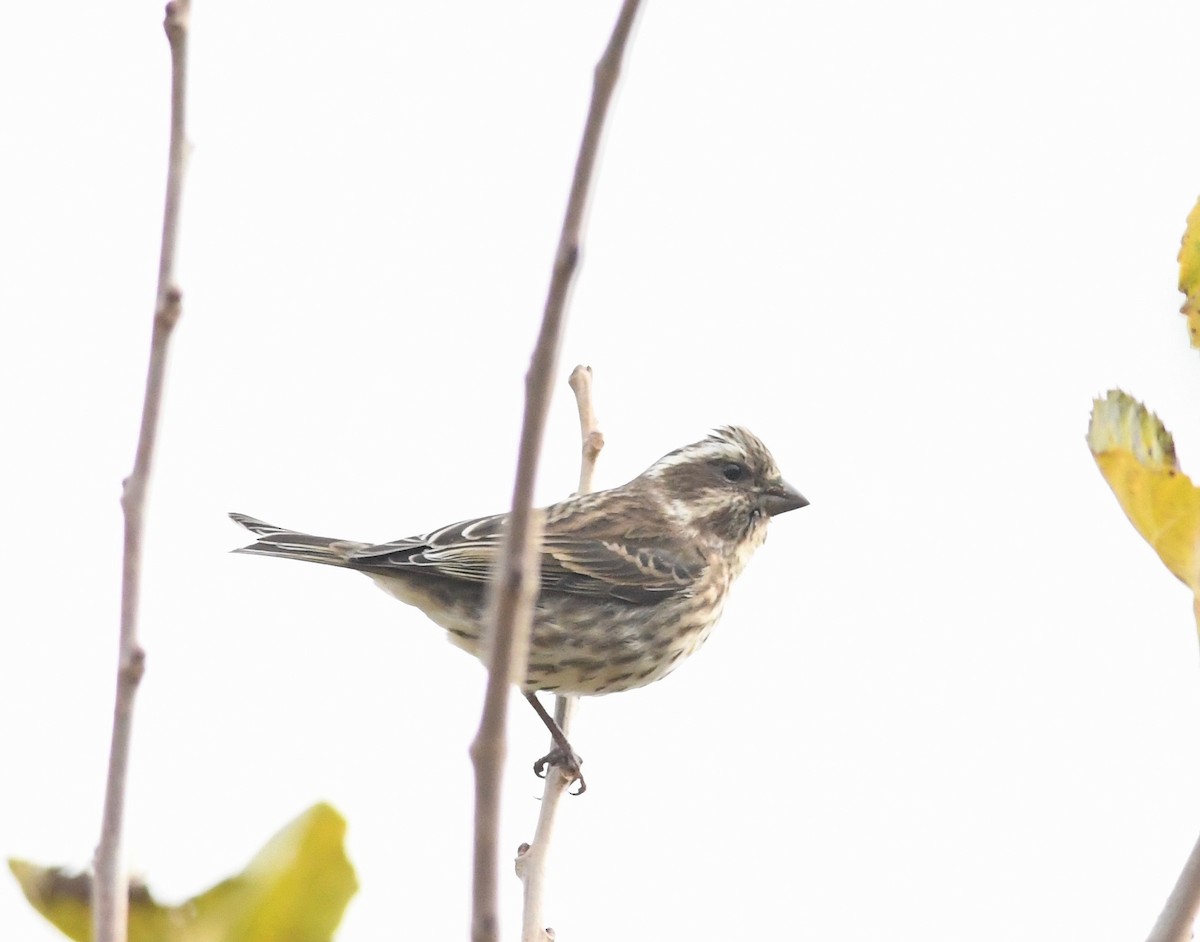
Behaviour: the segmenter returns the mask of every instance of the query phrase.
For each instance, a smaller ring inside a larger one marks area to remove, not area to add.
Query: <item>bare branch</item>
[[[500,789],[505,748],[508,687],[525,669],[529,627],[538,578],[539,561],[535,548],[540,520],[530,510],[569,290],[577,267],[584,213],[604,123],[640,0],[624,0],[610,40],[595,69],[592,96],[555,258],[541,328],[526,378],[526,400],[511,514],[490,592],[489,674],[480,726],[470,749],[476,777],[476,791],[472,939],[476,942],[492,942],[498,938],[498,844]]]
[[[1147,942],[1189,942],[1193,937],[1193,930],[1200,908],[1200,838],[1198,838],[1158,920],[1147,938]],[[1200,603],[1196,604],[1200,612]]]
[[[181,313],[181,294],[173,279],[186,148],[185,115],[188,19],[190,0],[175,0],[167,4],[164,25],[172,57],[171,119],[167,181],[159,271],[148,371],[138,440],[132,473],[124,481],[121,501],[125,519],[119,655],[112,736],[100,838],[94,858],[93,903],[93,938],[98,942],[123,942],[127,937],[128,880],[122,865],[121,842],[134,699],[144,670],[145,656],[137,634],[144,509],[156,438],[169,340]]]
[[[543,913],[544,886],[549,845],[560,800],[571,784],[571,778],[557,766],[552,765],[546,776],[538,819],[532,844],[521,844],[516,861],[516,871],[524,886],[522,942],[550,942],[552,936],[546,928]],[[580,420],[581,442],[581,468],[578,494],[591,492],[595,463],[605,442],[595,416],[592,401],[592,368],[580,365],[573,370],[569,381],[576,398]],[[555,719],[564,734],[569,731],[570,721],[578,703],[577,697],[556,696],[555,701]]]

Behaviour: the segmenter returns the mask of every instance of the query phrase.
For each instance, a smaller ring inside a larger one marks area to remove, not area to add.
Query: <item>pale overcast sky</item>
[[[574,487],[578,431],[565,379],[573,363],[591,363],[607,445],[597,483],[613,486],[717,424],[742,423],[760,435],[813,506],[778,520],[705,649],[663,683],[583,704],[575,734],[590,789],[562,809],[546,909],[561,942],[741,938],[1130,940],[1148,932],[1200,827],[1200,660],[1189,597],[1127,524],[1084,445],[1091,398],[1116,384],[1148,403],[1175,433],[1184,469],[1200,475],[1200,356],[1187,348],[1174,255],[1200,185],[1195,3],[667,3],[648,0],[611,116],[566,337],[538,495],[549,502]],[[508,506],[523,386],[591,81],[618,3],[272,4],[194,0],[190,138],[180,270],[186,310],[175,339],[149,518],[142,629],[149,665],[137,708],[127,832],[128,859],[163,899],[182,900],[241,867],[271,833],[314,801],[343,811],[361,886],[339,933],[344,942],[467,937],[472,780],[466,747],[477,726],[484,672],[426,621],[353,574],[227,554],[245,538],[226,511],[347,538],[383,541]],[[0,855],[84,866],[97,839],[118,632],[119,484],[132,462],[154,291],[166,146],[168,59],[159,3],[68,3],[16,5],[0,17],[0,305],[9,341],[0,347],[6,539],[2,542]],[[541,787],[528,768],[547,738],[531,712],[514,700],[503,846],[530,838]],[[57,938],[0,874],[0,938],[36,942]],[[505,939],[516,939],[520,886],[503,868]]]

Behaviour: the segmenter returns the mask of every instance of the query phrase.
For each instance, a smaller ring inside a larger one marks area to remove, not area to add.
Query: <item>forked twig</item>
[[[519,846],[515,869],[524,889],[522,932],[522,942],[548,942],[552,937],[546,928],[543,913],[544,886],[549,843],[551,839],[559,801],[571,785],[571,778],[553,763],[547,771],[537,824],[532,842]],[[605,442],[593,410],[591,379],[592,368],[580,365],[573,370],[569,381],[576,398],[579,413],[581,437],[581,464],[578,494],[592,491],[595,463]],[[555,719],[564,734],[569,732],[570,721],[578,702],[576,697],[555,696]]]
[[[578,409],[581,437],[581,458],[579,482],[576,493],[581,494],[590,493],[593,489],[593,481],[596,462],[605,442],[594,412],[592,393],[592,370],[590,366],[577,365],[569,377],[569,384],[575,395]]]
[[[578,264],[583,217],[604,123],[640,0],[624,0],[609,42],[595,69],[593,90],[554,263],[541,327],[526,380],[526,399],[511,513],[491,588],[489,606],[488,678],[480,726],[470,748],[475,771],[475,830],[471,934],[474,942],[492,942],[498,938],[499,808],[509,686],[524,669],[539,562],[534,550],[539,522],[530,511],[568,293]]]
[[[121,842],[134,700],[144,669],[144,652],[139,643],[137,631],[145,502],[157,433],[169,341],[181,313],[181,295],[174,279],[175,260],[186,149],[185,116],[189,0],[175,0],[167,4],[164,24],[172,59],[171,111],[168,168],[158,280],[148,371],[133,470],[123,483],[124,542],[119,655],[112,736],[100,838],[95,854],[92,890],[93,939],[97,942],[123,942],[127,937],[128,880],[122,865]]]

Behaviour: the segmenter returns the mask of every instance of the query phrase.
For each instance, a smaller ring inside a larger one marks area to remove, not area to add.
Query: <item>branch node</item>
[[[578,242],[572,241],[561,245],[556,256],[554,276],[564,279],[570,279],[578,265],[580,254],[580,248]]]
[[[121,681],[135,686],[139,684],[145,674],[145,662],[146,658],[145,651],[140,645],[136,645],[129,653],[127,659],[120,665]]]
[[[605,444],[605,440],[603,434],[598,431],[592,431],[588,435],[582,447],[582,452],[584,460],[594,463],[598,457]]]
[[[163,302],[156,312],[156,327],[170,331],[175,327],[182,313],[182,292],[177,286],[172,285],[167,288]]]
[[[172,45],[178,42],[187,28],[190,9],[190,0],[170,0],[165,7],[164,28]]]
[[[527,868],[529,861],[528,854],[531,848],[530,844],[526,842],[522,842],[519,846],[514,861],[514,871],[519,880],[524,881]]]

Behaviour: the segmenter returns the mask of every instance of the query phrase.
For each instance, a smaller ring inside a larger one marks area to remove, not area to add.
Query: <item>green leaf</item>
[[[143,885],[130,884],[129,942],[328,942],[358,884],[344,850],[345,821],[331,806],[321,803],[309,809],[278,832],[241,872],[178,906],[165,906],[155,901]],[[89,875],[68,875],[60,868],[46,868],[10,858],[9,865],[30,904],[67,936],[80,942],[92,940]]]

